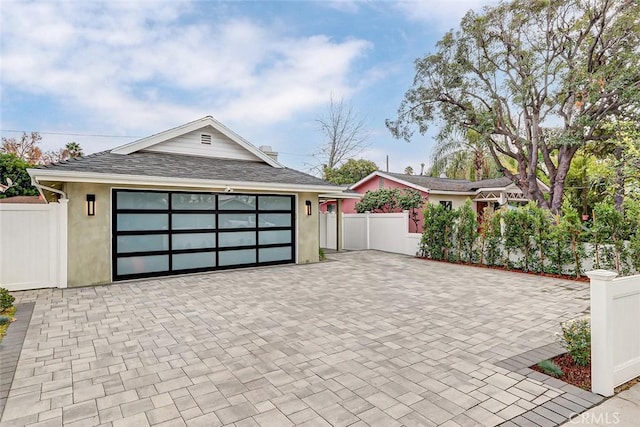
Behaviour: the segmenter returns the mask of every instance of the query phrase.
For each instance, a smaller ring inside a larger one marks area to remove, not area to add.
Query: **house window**
[[[442,201],[438,202],[446,209],[444,210],[451,211],[452,209],[452,201]]]

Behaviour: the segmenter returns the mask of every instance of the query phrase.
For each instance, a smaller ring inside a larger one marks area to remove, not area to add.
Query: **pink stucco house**
[[[508,202],[527,202],[528,200],[521,190],[506,177],[476,181],[475,182],[457,179],[438,178],[425,176],[376,171],[349,187],[349,190],[363,195],[368,191],[373,191],[383,188],[410,188],[419,191],[428,203],[440,203],[449,208],[455,209],[464,204],[467,199],[471,199],[477,213],[482,213],[484,207],[502,205]],[[347,214],[356,212],[355,206],[358,201],[357,199],[346,199],[342,201],[341,212]],[[422,232],[423,214],[421,210],[418,214],[419,221],[417,225],[410,220],[409,224],[409,232]],[[321,212],[335,212],[336,204],[335,200],[327,200],[320,205]]]

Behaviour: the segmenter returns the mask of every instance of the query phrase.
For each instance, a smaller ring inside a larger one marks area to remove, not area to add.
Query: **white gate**
[[[56,287],[65,288],[67,284],[67,214],[68,200],[62,198],[59,203],[39,204],[19,204],[15,203],[0,204],[0,286],[13,291],[41,288]]]
[[[327,249],[337,249],[337,217],[335,213],[320,213],[320,247]]]

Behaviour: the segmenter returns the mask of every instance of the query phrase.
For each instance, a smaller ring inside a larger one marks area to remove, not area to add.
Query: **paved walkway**
[[[581,414],[576,414],[566,423],[563,426],[569,427],[574,426],[597,426],[601,427],[608,426],[619,426],[623,427],[640,425],[640,384],[637,384],[628,390],[622,392],[599,405]]]
[[[319,264],[232,271],[65,290],[44,290],[16,293],[18,301],[37,303],[2,417],[2,425],[88,425],[291,426],[418,426],[451,426],[496,425],[540,409],[555,398],[572,395],[559,384],[546,383],[509,368],[499,362],[551,343],[560,321],[575,317],[589,306],[587,284],[425,261],[403,256],[366,251],[331,255],[331,261]],[[538,418],[553,425],[558,423],[537,413]]]

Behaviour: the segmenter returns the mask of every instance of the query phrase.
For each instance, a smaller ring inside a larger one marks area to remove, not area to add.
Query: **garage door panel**
[[[163,272],[168,270],[169,266],[169,259],[168,255],[154,255],[150,256],[142,256],[122,257],[118,258],[117,263],[118,274],[123,275],[133,275],[154,272]]]
[[[259,245],[277,244],[281,244],[292,243],[292,234],[291,230],[274,230],[270,231],[259,231]]]
[[[292,208],[292,198],[288,196],[261,196],[259,199],[259,210],[279,210],[290,211]]]
[[[123,235],[117,237],[117,249],[118,253],[125,253],[146,252],[164,250],[169,250],[169,238],[168,234],[151,234],[149,235]]]
[[[216,248],[216,233],[181,233],[181,234],[172,234],[172,249],[175,250],[195,249],[208,248]]]
[[[279,261],[283,260],[290,259],[292,255],[292,248],[289,246],[285,247],[261,248],[259,250],[259,262],[270,262]]]
[[[145,210],[168,209],[168,193],[158,192],[119,191],[117,194],[117,208],[120,209]]]
[[[247,249],[245,250],[234,250],[222,251],[218,253],[219,259],[219,266],[226,266],[246,264],[256,264],[256,249]]]
[[[117,214],[117,231],[139,231],[162,230],[168,230],[168,214],[155,214],[126,213],[124,214]]]
[[[156,276],[238,267],[294,262],[295,222],[294,195],[205,193],[139,190],[117,190],[113,189],[113,274],[114,280]]]
[[[218,241],[219,248],[220,247],[254,246],[256,245],[256,231],[250,231],[248,232],[219,232]]]
[[[219,228],[222,229],[247,228],[256,228],[256,214],[250,213],[242,213],[240,214],[219,214]]]
[[[196,253],[176,254],[172,255],[173,270],[183,270],[216,267],[216,252],[197,252]]]
[[[289,213],[272,213],[268,214],[259,214],[259,227],[263,228],[268,227],[290,227],[292,223],[292,215]]]
[[[191,213],[185,214],[172,214],[172,230],[186,230],[209,229],[216,229],[216,214],[195,214]]]
[[[172,202],[172,210],[215,210],[216,206],[215,195],[211,194],[187,193],[173,193],[171,198]]]
[[[242,194],[232,195],[222,194],[218,196],[218,204],[219,210],[227,210],[225,211],[234,210],[245,210],[254,211],[256,208],[256,196],[252,195],[246,195]]]

